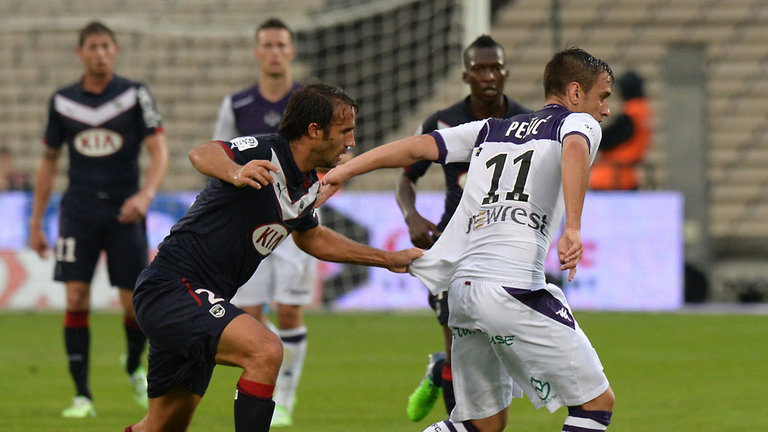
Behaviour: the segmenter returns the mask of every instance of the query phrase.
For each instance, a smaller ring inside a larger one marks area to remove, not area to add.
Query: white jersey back
[[[482,277],[513,282],[516,288],[540,288],[545,286],[544,262],[554,234],[558,228],[564,213],[561,178],[562,142],[570,134],[581,134],[589,144],[590,162],[594,160],[601,137],[601,127],[591,115],[583,113],[574,113],[559,105],[547,105],[542,110],[505,119],[489,119],[431,132],[440,147],[440,163],[471,161],[462,199],[450,222],[436,243],[409,267],[409,271],[420,279],[434,293],[446,290],[451,280],[465,276]]]

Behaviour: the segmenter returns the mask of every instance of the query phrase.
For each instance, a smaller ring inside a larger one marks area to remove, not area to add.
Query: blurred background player
[[[9,148],[4,146],[0,146],[0,191],[5,190],[29,190],[31,187],[28,174],[17,169],[13,152]]]
[[[276,332],[284,344],[284,356],[275,391],[276,408],[271,423],[275,427],[291,425],[296,392],[303,368],[307,347],[307,330],[303,322],[303,307],[311,302],[317,275],[317,262],[315,258],[299,249],[290,236],[262,262],[253,276],[237,293],[232,302]],[[263,135],[276,133],[291,94],[301,86],[293,80],[291,63],[295,56],[291,30],[280,19],[270,18],[257,27],[255,38],[254,56],[259,64],[259,78],[257,83],[242,91],[226,96],[221,105],[213,136],[213,140],[230,140],[236,137],[248,135]],[[274,302],[277,304],[277,329],[272,325],[264,314],[265,307]]]
[[[652,143],[653,135],[653,112],[644,91],[644,81],[637,72],[630,70],[620,76],[615,83],[619,94],[623,100],[621,111],[611,123],[603,128],[603,136],[596,161],[591,171],[589,185],[591,189],[600,190],[636,190],[641,186],[644,160],[646,154]]]
[[[531,111],[504,95],[505,83],[509,73],[506,68],[504,48],[488,35],[481,35],[463,51],[463,66],[462,81],[470,86],[470,95],[450,107],[436,112],[426,119],[417,130],[417,135],[491,117],[504,118]],[[442,166],[444,173],[446,194],[444,212],[437,225],[423,217],[416,208],[416,183],[433,164],[432,160],[423,160],[404,169],[396,185],[397,200],[409,229],[412,243],[416,246],[425,249],[431,247],[451,218],[461,198],[469,162],[448,163]],[[428,301],[443,329],[445,351],[430,355],[425,377],[410,396],[406,411],[410,420],[417,421],[423,419],[432,409],[442,390],[446,410],[449,415],[455,404],[450,367],[451,333],[447,325],[448,315],[447,297],[444,292],[436,296],[430,293]]]
[[[100,253],[105,250],[111,285],[117,286],[124,315],[124,325],[127,341],[126,372],[130,375],[135,397],[142,407],[147,408],[146,374],[141,364],[141,356],[147,340],[137,324],[132,303],[132,293],[137,277],[148,262],[145,216],[168,167],[168,154],[160,116],[147,86],[115,74],[115,59],[119,50],[113,31],[100,22],[91,22],[80,31],[76,52],[85,67],[80,81],[56,91],[50,100],[44,154],[39,166],[34,187],[34,200],[30,223],[30,246],[42,257],[48,257],[49,249],[42,221],[56,178],[62,145],[67,143],[69,159],[69,184],[61,202],[59,233],[55,249],[55,280],[64,282],[66,287],[66,309],[64,321],[64,337],[70,372],[76,387],[76,394],[72,406],[61,412],[64,417],[95,417],[89,382],[90,333],[89,328],[90,285]],[[140,189],[138,158],[143,145],[148,150],[151,160]]]

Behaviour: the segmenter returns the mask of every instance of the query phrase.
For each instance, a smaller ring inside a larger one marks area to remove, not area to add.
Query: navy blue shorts
[[[71,281],[82,281],[90,283],[93,277],[95,268],[102,251],[106,251],[107,265],[111,285],[132,290],[139,274],[148,262],[148,247],[145,220],[131,224],[120,224],[117,219],[123,200],[103,199],[91,196],[66,194],[62,201],[58,237],[55,248],[56,265],[54,275],[55,280],[64,282]]]
[[[448,298],[448,291],[444,291],[437,295],[437,296],[430,293],[428,299],[429,304],[435,313],[438,321],[442,325],[447,324],[449,315]]]
[[[225,327],[236,317],[244,312],[226,300],[216,295],[201,284],[160,268],[148,266],[139,277],[133,298],[138,324],[149,340],[148,371],[148,397],[160,397],[177,384],[184,384],[190,392],[203,396],[209,384],[215,365],[215,357],[220,337]]]

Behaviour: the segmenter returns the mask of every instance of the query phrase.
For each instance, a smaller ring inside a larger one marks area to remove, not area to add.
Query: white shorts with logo
[[[461,278],[452,282],[449,289],[449,325],[453,331],[452,362],[453,383],[457,404],[450,417],[452,421],[485,418],[497,413],[510,404],[513,397],[522,396],[516,391],[515,384],[519,384],[536,408],[546,407],[551,413],[563,406],[575,406],[588,402],[604,392],[609,384],[597,354],[587,337],[573,318],[570,308],[561,290],[552,283],[540,290],[516,289],[506,282]]]
[[[273,252],[262,261],[253,275],[237,292],[231,302],[238,306],[255,306],[272,303],[292,305],[307,305],[311,303],[317,277],[317,259],[298,248],[293,240],[289,235]]]

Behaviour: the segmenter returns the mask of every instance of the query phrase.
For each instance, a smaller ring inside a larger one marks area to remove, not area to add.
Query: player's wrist
[[[415,210],[409,210],[405,212],[404,213],[404,218],[407,224],[409,225],[415,221],[420,216],[418,212]]]

